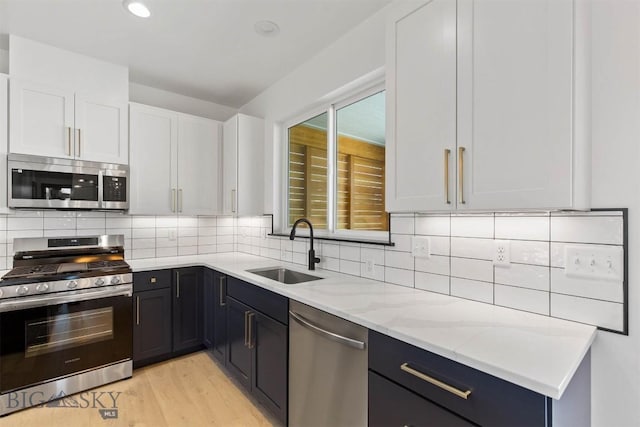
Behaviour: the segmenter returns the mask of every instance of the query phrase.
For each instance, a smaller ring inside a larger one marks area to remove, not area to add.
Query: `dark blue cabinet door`
[[[252,391],[259,401],[272,412],[284,423],[287,415],[287,390],[288,382],[287,378],[288,354],[288,328],[283,324],[257,312],[253,318],[250,330],[250,343],[253,350],[253,366]]]
[[[369,408],[368,423],[370,427],[389,427],[412,426],[435,427],[471,427],[476,425],[462,418],[373,372],[369,371],[368,385],[369,391]]]
[[[214,289],[213,295],[214,301],[214,309],[213,330],[214,328],[213,354],[216,359],[226,365],[227,341],[227,315],[226,290],[227,276],[221,273],[215,272],[213,285]]]
[[[207,268],[203,270],[203,317],[204,321],[203,328],[203,343],[207,349],[212,350],[214,345],[215,332],[214,319],[215,306],[214,295],[214,278],[215,276],[214,271]]]
[[[159,357],[170,354],[172,350],[172,324],[171,319],[172,303],[171,288],[134,293],[133,346],[133,360],[135,364],[150,358]]]
[[[227,354],[226,365],[228,370],[232,374],[250,391],[251,387],[252,351],[247,342],[249,322],[249,316],[252,312],[248,306],[228,296],[227,301]]]
[[[201,268],[196,267],[192,268],[185,268],[174,270],[174,280],[172,288],[173,292],[173,351],[178,352],[195,349],[202,346],[203,338],[203,321],[202,312],[203,288],[201,278]]]

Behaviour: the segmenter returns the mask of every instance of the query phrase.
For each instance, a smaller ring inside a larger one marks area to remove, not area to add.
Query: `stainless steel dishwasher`
[[[367,353],[368,329],[298,302],[291,300],[289,313],[290,323],[289,372],[289,425],[294,427],[333,426],[355,427],[367,425]]]

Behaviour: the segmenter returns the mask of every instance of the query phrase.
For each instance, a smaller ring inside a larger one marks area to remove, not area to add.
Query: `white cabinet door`
[[[11,78],[10,87],[10,152],[16,153],[65,158],[73,158],[74,97],[73,91],[61,89]]]
[[[572,0],[458,0],[458,147],[464,147],[462,175],[462,187],[458,181],[458,209],[491,210],[572,208],[574,142],[572,133],[573,81],[573,42],[574,20]]]
[[[223,171],[222,188],[222,213],[228,215],[237,213],[237,207],[238,160],[238,136],[239,132],[238,127],[239,116],[237,115],[226,121],[223,125],[222,167]]]
[[[76,129],[75,150],[75,155],[77,159],[111,163],[128,164],[128,143],[127,102],[93,95],[75,94],[75,125]]]
[[[5,211],[7,207],[7,153],[8,109],[8,76],[0,73],[0,212]]]
[[[174,112],[152,107],[136,104],[130,104],[130,214],[164,215],[177,213],[177,166],[178,114]]]
[[[178,127],[179,131],[178,140],[178,212],[187,215],[212,215],[217,213],[220,180],[219,175],[220,147],[220,122],[194,116],[180,115]]]
[[[428,210],[450,210],[454,205],[453,159],[456,142],[456,2],[449,0],[433,0],[415,8],[416,3],[400,4],[389,20],[387,31],[387,68],[386,87],[387,91],[386,182],[386,211],[391,212],[410,212]]]

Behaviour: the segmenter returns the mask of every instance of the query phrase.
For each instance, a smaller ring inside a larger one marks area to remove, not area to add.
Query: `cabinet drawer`
[[[397,426],[469,427],[475,425],[445,409],[400,386],[369,370],[368,379],[369,398],[368,403],[369,411],[368,415],[370,427]]]
[[[227,276],[227,294],[240,301],[284,324],[288,324],[288,298],[282,296],[249,283],[243,281],[233,277]]]
[[[369,369],[374,371],[445,408],[478,424],[496,426],[544,426],[549,423],[551,404],[551,399],[539,394],[453,361],[374,331],[370,331],[369,342]],[[425,375],[461,391],[470,391],[467,400],[420,377]]]
[[[136,272],[133,274],[134,292],[146,291],[149,290],[167,288],[171,286],[171,269],[159,270],[152,271]]]

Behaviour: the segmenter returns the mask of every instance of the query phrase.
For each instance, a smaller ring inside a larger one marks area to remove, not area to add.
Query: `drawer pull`
[[[157,278],[155,277],[151,277],[150,279],[150,283],[155,284],[157,282]]]
[[[431,384],[436,386],[457,396],[466,400],[471,393],[471,390],[462,391],[452,386],[438,380],[414,369],[410,367],[408,363],[403,363],[400,367],[400,369]]]

